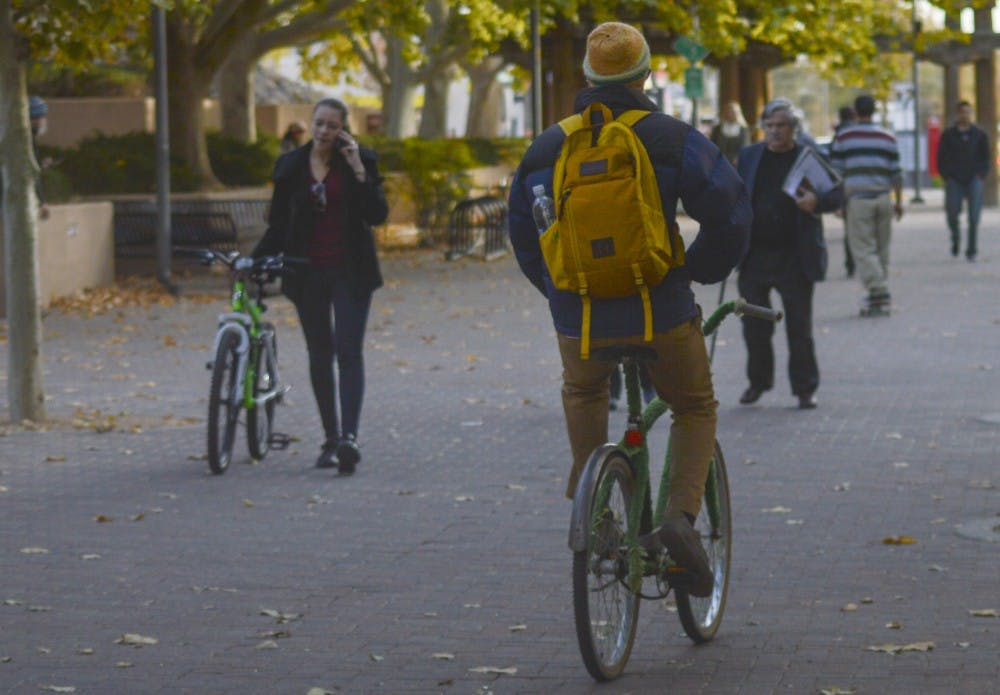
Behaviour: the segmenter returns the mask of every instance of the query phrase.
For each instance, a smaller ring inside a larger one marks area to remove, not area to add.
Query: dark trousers
[[[812,332],[812,300],[814,283],[805,277],[793,252],[789,251],[759,253],[752,250],[744,263],[739,276],[738,285],[740,294],[750,303],[771,308],[770,291],[776,289],[782,301],[789,354],[788,373],[792,391],[795,395],[811,394],[818,388],[819,374]],[[774,324],[768,321],[743,317],[743,334],[748,353],[747,374],[751,386],[760,390],[769,390],[774,384],[774,354],[772,344]]]
[[[342,271],[310,268],[302,271],[302,290],[295,304],[306,341],[312,386],[328,443],[336,443],[341,434],[357,434],[365,382],[362,348],[370,304],[371,295],[361,298],[354,296]],[[335,360],[339,377],[339,392],[333,368]],[[342,422],[338,419],[337,402],[338,393]]]
[[[954,249],[959,248],[960,238],[960,215],[964,201],[966,201],[968,218],[968,229],[966,251],[966,255],[971,258],[977,256],[977,232],[981,213],[983,194],[983,182],[979,177],[974,177],[969,183],[962,183],[954,179],[946,179],[945,195],[946,217]]]

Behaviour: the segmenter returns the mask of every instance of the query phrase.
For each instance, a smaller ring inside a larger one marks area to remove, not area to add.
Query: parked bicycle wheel
[[[685,632],[694,642],[701,643],[712,640],[721,623],[726,601],[730,572],[732,523],[728,481],[724,460],[720,446],[716,441],[711,468],[701,511],[695,522],[695,528],[700,533],[714,576],[714,586],[711,595],[702,598],[692,596],[684,591],[677,591],[676,600],[679,617]]]
[[[241,338],[235,330],[227,330],[220,337],[213,365],[210,390],[207,434],[207,453],[210,470],[215,474],[221,474],[225,472],[231,460],[242,394],[238,378],[238,348]]]
[[[632,647],[638,620],[639,596],[629,591],[624,580],[627,573],[627,560],[623,551],[624,538],[628,528],[628,511],[632,502],[634,483],[628,459],[624,452],[614,449],[601,458],[592,458],[587,466],[600,466],[596,484],[586,494],[591,496],[585,508],[590,510],[591,523],[585,550],[573,553],[573,601],[577,636],[582,657],[589,673],[597,680],[604,681],[617,677],[625,667]]]
[[[269,442],[273,429],[276,404],[276,398],[271,398],[262,405],[257,405],[247,411],[247,428],[248,446],[251,456],[257,460],[262,460],[269,452]],[[256,398],[274,389],[277,382],[277,375],[275,365],[276,355],[276,345],[273,327],[269,324],[262,325],[260,342],[256,351],[255,385],[254,394]]]

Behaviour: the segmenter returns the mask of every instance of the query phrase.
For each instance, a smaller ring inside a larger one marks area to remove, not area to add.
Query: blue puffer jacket
[[[748,247],[752,218],[751,204],[743,182],[716,146],[693,127],[663,113],[652,113],[637,124],[634,130],[646,148],[657,177],[665,218],[675,221],[678,199],[689,216],[701,223],[699,232],[686,251],[686,264],[669,272],[659,285],[651,289],[654,330],[660,333],[697,317],[697,310],[690,284],[692,280],[705,284],[722,281],[744,256]],[[579,338],[582,317],[581,300],[575,293],[554,289],[543,259],[531,210],[533,185],[543,184],[551,196],[553,173],[564,139],[564,132],[556,125],[545,130],[530,146],[512,182],[509,199],[509,233],[517,260],[526,277],[548,298],[556,330],[563,335]],[[638,296],[592,301],[592,338],[632,336],[644,332],[642,302]],[[576,97],[575,109],[577,113],[596,100],[608,106],[616,116],[628,109],[655,110],[655,105],[642,92],[618,84],[583,89]]]

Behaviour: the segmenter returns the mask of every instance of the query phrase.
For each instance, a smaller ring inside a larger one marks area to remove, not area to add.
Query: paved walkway
[[[863,693],[1000,693],[1000,592],[1000,545],[958,535],[962,524],[1000,524],[1000,337],[1000,211],[985,212],[980,262],[950,258],[939,200],[932,200],[896,226],[891,284],[896,310],[890,319],[858,319],[859,284],[843,277],[841,223],[829,216],[830,278],[816,290],[815,324],[822,380],[817,411],[797,411],[782,368],[775,389],[750,408],[735,405],[745,384],[738,322],[723,325],[715,361],[722,441],[730,470],[735,520],[733,577],[724,624],[715,642],[697,648],[687,641],[669,604],[644,603],[635,650],[622,679],[599,687],[588,678],[577,651],[571,607],[568,502],[561,498],[568,457],[560,407],[558,358],[545,305],[510,260],[446,263],[430,252],[391,254],[383,262],[389,285],[376,295],[367,344],[368,388],[362,433],[364,459],[355,477],[343,479],[312,467],[321,432],[308,385],[303,343],[289,304],[272,301],[287,379],[296,386],[278,416],[279,428],[300,440],[257,465],[247,465],[245,444],[226,476],[208,476],[203,441],[211,333],[225,294],[222,281],[200,279],[187,287],[215,288],[211,300],[129,306],[91,317],[52,310],[45,319],[46,383],[54,424],[43,432],[8,426],[0,447],[0,692],[29,693],[73,687],[77,693],[359,693]],[[870,647],[927,643],[934,649],[890,654]],[[157,640],[140,648],[116,643],[129,633]],[[715,305],[717,286],[698,290],[704,306]],[[910,536],[915,544],[887,545],[883,538]],[[0,374],[6,371],[5,345],[0,341]],[[778,364],[787,354],[779,331]]]

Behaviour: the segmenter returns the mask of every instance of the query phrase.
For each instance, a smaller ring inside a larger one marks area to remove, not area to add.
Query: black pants
[[[362,299],[354,296],[342,271],[309,268],[302,271],[302,290],[295,304],[307,345],[312,386],[324,429],[327,443],[333,444],[337,442],[341,434],[357,435],[365,382],[362,348],[371,299],[370,294]],[[335,359],[340,380],[338,392],[333,366]],[[338,419],[337,400],[338,393],[342,422]]]
[[[771,307],[770,292],[774,288],[781,297],[789,352],[788,373],[792,391],[795,395],[811,394],[818,388],[819,374],[812,332],[812,302],[814,283],[805,277],[794,253],[790,251],[770,252],[763,253],[751,250],[739,275],[738,286],[740,293],[749,303]],[[774,386],[774,354],[772,344],[774,323],[744,316],[743,320],[743,334],[748,353],[747,374],[751,386],[760,390],[768,390]]]

